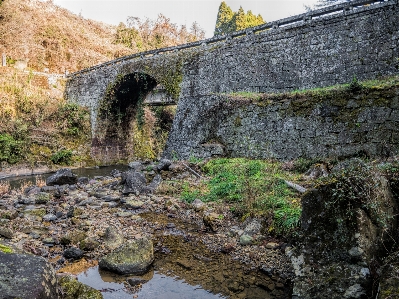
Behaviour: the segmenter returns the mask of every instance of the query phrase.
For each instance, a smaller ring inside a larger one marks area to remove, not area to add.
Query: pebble
[[[239,240],[241,246],[242,245],[244,246],[253,244],[253,238],[251,236],[243,234],[242,236],[241,234],[240,241]]]
[[[43,221],[49,222],[57,220],[57,216],[53,214],[47,214],[45,215],[44,215],[42,219],[43,219]]]

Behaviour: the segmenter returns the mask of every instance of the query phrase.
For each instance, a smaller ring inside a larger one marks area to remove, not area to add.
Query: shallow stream
[[[148,213],[140,215],[144,222],[154,230],[153,237],[155,260],[150,271],[143,276],[121,276],[101,270],[96,266],[89,268],[77,275],[78,280],[101,291],[105,299],[128,299],[137,298],[160,299],[199,298],[197,299],[228,298],[234,299],[245,298],[250,299],[289,298],[289,287],[283,284],[278,277],[268,275],[262,271],[248,269],[248,267],[234,260],[227,254],[211,252],[201,241],[204,233],[194,224],[186,222],[178,218],[171,218],[163,214]],[[125,171],[127,166],[110,166],[101,168],[85,169],[76,169],[72,171],[78,175],[91,178],[108,175],[114,169]],[[51,174],[5,179],[15,188],[32,184],[36,184],[37,180],[44,180]]]
[[[116,169],[120,171],[124,171],[128,170],[128,166],[124,165],[115,165],[113,166],[92,167],[88,168],[80,168],[72,169],[72,172],[76,174],[79,177],[84,177],[93,178],[97,176],[109,176],[112,170]],[[23,186],[32,185],[37,185],[38,183],[45,182],[46,179],[54,173],[46,173],[44,174],[32,175],[12,177],[6,178],[1,179],[0,182],[9,182],[12,189],[18,189]]]
[[[195,225],[187,223],[175,218],[171,219],[162,214],[147,213],[139,215],[144,219],[158,228],[154,236],[154,247],[155,259],[151,271],[143,276],[121,276],[97,269],[97,265],[78,275],[78,280],[97,289],[101,290],[105,299],[128,298],[169,299],[190,298],[229,298],[234,299],[243,298],[252,299],[289,298],[289,288],[281,283],[276,275],[271,277],[260,271],[248,269],[245,265],[231,259],[229,255],[212,252],[200,241],[200,233]],[[131,287],[128,282],[130,278],[139,283],[136,287]]]

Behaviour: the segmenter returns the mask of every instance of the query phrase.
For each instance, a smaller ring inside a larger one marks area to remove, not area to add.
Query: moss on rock
[[[0,251],[4,253],[13,253],[12,247],[11,249],[10,247],[0,244]]]
[[[63,299],[102,299],[103,297],[100,291],[97,290],[78,281],[72,277],[70,276],[65,276],[60,279],[60,286],[64,295]]]
[[[40,209],[35,209],[24,211],[25,214],[41,217],[42,218],[45,214],[46,216],[46,209],[42,208]]]
[[[147,238],[143,237],[144,238],[137,239],[131,242],[120,247],[100,260],[99,264],[100,268],[120,274],[143,274],[147,272],[154,259],[153,244],[151,240]]]

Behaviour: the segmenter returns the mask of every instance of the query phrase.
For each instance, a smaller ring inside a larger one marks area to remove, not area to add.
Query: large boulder
[[[50,264],[46,262],[43,258],[31,255],[20,253],[13,253],[13,249],[4,246],[0,246],[0,298],[40,299],[53,299],[58,298],[57,287],[57,281],[54,270]]]
[[[121,183],[125,185],[124,186],[122,193],[125,194],[130,194],[132,193],[138,195],[143,192],[146,188],[146,179],[143,173],[135,171],[128,171],[123,173],[122,174],[122,178]]]
[[[76,175],[72,173],[71,169],[67,168],[66,168],[58,170],[55,174],[54,174],[47,178],[46,181],[47,186],[61,185],[65,185],[67,184],[71,185],[77,183],[77,177]]]
[[[289,253],[295,270],[296,277],[294,283],[293,298],[309,299],[314,298],[326,299],[351,298],[366,298],[371,297],[373,282],[371,273],[373,269],[368,269],[369,265],[378,264],[381,259],[388,255],[395,244],[397,225],[396,217],[398,208],[385,174],[380,172],[378,167],[367,165],[357,159],[338,165],[333,173],[315,188],[305,193],[302,198],[302,210],[301,223],[302,233],[301,244],[296,251]]]
[[[145,237],[138,239],[134,240],[120,247],[100,260],[99,265],[100,268],[106,270],[117,273],[122,275],[129,274],[135,274],[137,275],[146,273],[151,265],[154,259],[153,248],[153,244],[151,240]]]

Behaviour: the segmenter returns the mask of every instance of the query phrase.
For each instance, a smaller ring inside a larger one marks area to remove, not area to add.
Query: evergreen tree
[[[233,31],[235,30],[231,27],[232,25],[231,21],[234,15],[234,14],[231,8],[223,1],[220,5],[219,8],[216,23],[214,34],[215,35],[220,35],[228,33]]]
[[[246,14],[244,11],[242,7],[240,7],[237,13],[234,14],[232,21],[232,27],[235,29],[232,31],[237,31],[245,29],[251,27],[257,26],[265,23],[261,15],[256,16],[249,10]]]
[[[261,15],[255,15],[249,10],[246,14],[242,6],[235,14],[228,5],[223,1],[220,5],[216,23],[214,35],[218,35],[227,34],[236,31],[242,30],[251,27],[257,26],[265,23]]]

